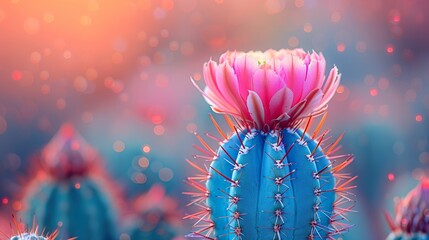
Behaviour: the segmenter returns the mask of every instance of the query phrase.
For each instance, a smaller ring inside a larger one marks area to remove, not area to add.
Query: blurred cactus
[[[60,233],[62,238],[76,237],[83,239],[102,240],[117,239],[116,211],[110,195],[105,192],[102,182],[101,172],[98,168],[100,164],[95,150],[90,147],[71,125],[65,124],[42,151],[41,159],[48,176],[40,174],[29,187],[25,200],[27,207],[23,215],[24,222],[29,225],[35,217],[36,221],[45,231],[52,232],[61,226]]]
[[[423,177],[418,185],[412,190],[403,199],[397,198],[395,200],[394,217],[392,218],[390,214],[386,213],[386,218],[392,233],[388,234],[387,240],[425,240],[429,239],[429,178]]]
[[[132,225],[135,225],[129,230],[130,239],[137,239],[146,240],[155,239],[162,240],[179,239],[180,233],[180,219],[177,207],[177,202],[173,199],[165,195],[164,187],[155,183],[148,192],[140,196],[135,200],[134,205],[135,216],[132,219]]]
[[[32,228],[28,230],[20,231],[22,223],[18,223],[13,214],[12,216],[12,221],[15,228],[13,231],[14,233],[12,237],[8,237],[5,239],[12,240],[53,240],[57,239],[58,235],[58,228],[50,234],[44,234],[44,232],[40,233],[39,231],[39,227],[33,222]],[[5,235],[6,236],[10,236],[2,231],[1,233]],[[76,238],[70,238],[67,240],[73,240]],[[10,224],[11,230],[12,228],[12,224]]]
[[[21,233],[17,235],[10,238],[10,240],[54,240],[56,237],[56,235],[46,236],[48,237],[41,236],[36,233],[28,232],[30,233]]]
[[[195,156],[211,163],[209,168],[201,167],[188,160],[202,175],[189,178],[188,183],[198,191],[185,193],[195,197],[194,203],[201,210],[185,217],[196,220],[195,227],[199,228],[194,234],[210,239],[226,240],[233,239],[330,239],[348,229],[349,225],[344,222],[344,213],[349,211],[352,206],[348,190],[355,187],[349,184],[356,178],[339,172],[354,159],[351,155],[334,155],[341,137],[329,145],[326,131],[319,135],[326,115],[322,119],[311,136],[307,134],[314,116],[324,113],[328,102],[336,91],[340,78],[336,67],[332,68],[327,78],[324,77],[325,61],[321,54],[305,52],[301,49],[283,49],[279,51],[269,50],[262,52],[227,52],[221,56],[218,63],[211,60],[204,65],[204,78],[207,85],[203,91],[197,86],[214,111],[232,116],[237,124],[226,117],[233,135],[225,133],[212,117],[213,122],[221,137],[211,137],[218,140],[220,147],[215,152],[200,136],[196,135],[204,147],[196,147],[202,154]]]

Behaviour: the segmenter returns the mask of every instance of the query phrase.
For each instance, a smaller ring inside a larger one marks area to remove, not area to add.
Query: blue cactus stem
[[[96,182],[92,179],[88,178],[77,177],[64,181],[49,181],[41,184],[35,192],[29,195],[27,199],[28,207],[23,217],[26,223],[30,226],[35,216],[38,225],[48,232],[52,232],[59,228],[60,236],[66,238],[78,237],[80,239],[102,240],[117,239],[117,230],[116,215],[114,209],[109,199]]]
[[[334,230],[331,226],[335,197],[334,185],[335,179],[331,170],[331,162],[323,153],[318,143],[299,130],[286,129],[267,133],[256,130],[243,130],[239,135],[235,134],[226,142],[222,144],[218,152],[218,158],[210,165],[210,177],[206,184],[209,196],[206,202],[211,212],[211,219],[214,224],[215,237],[219,240],[245,239],[326,239]]]
[[[332,232],[336,230],[329,226],[332,220],[330,216],[334,210],[332,199],[335,199],[335,191],[332,191],[335,187],[336,180],[333,174],[322,174],[325,172],[330,172],[332,169],[332,165],[330,160],[323,153],[321,147],[317,145],[317,143],[309,138],[306,134],[304,138],[307,144],[309,149],[313,149],[315,151],[311,160],[314,161],[318,170],[319,174],[315,175],[319,180],[320,184],[320,203],[315,207],[320,210],[320,214],[317,214],[317,233],[321,235],[323,238],[327,238],[327,232]],[[297,131],[301,136],[302,131],[298,129]]]
[[[222,143],[221,144],[216,157],[212,163],[209,170],[210,178],[206,183],[207,189],[210,189],[210,194],[206,200],[208,206],[213,206],[211,209],[211,216],[212,220],[216,220],[216,224],[214,227],[216,233],[220,236],[225,236],[229,235],[230,228],[229,227],[229,221],[226,217],[228,212],[229,199],[227,195],[229,194],[230,182],[226,181],[224,177],[218,173],[223,173],[230,177],[234,166],[233,163],[233,159],[230,159],[230,156],[237,156],[241,144],[239,139],[243,138],[245,134],[241,133],[238,138],[235,133],[229,140]]]

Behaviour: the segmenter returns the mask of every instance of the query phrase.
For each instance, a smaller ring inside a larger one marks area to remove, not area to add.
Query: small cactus
[[[395,199],[395,215],[393,219],[387,212],[386,214],[386,218],[392,233],[388,234],[387,240],[425,240],[429,239],[429,178],[423,177],[418,185],[406,195],[406,197],[402,199],[398,198]]]
[[[50,240],[55,238],[51,238],[37,235],[36,233],[21,233],[20,235],[14,236],[9,239],[12,240]]]
[[[133,227],[129,231],[130,239],[153,239],[164,240],[179,239],[180,233],[180,220],[177,207],[178,203],[172,198],[166,195],[165,190],[161,185],[154,184],[147,193],[143,194],[136,199],[134,203],[134,208],[133,208],[135,217],[132,220]]]
[[[232,116],[238,125],[235,125],[229,117],[225,117],[232,133],[226,134],[212,117],[213,122],[221,137],[218,151],[213,150],[197,133],[198,138],[204,147],[196,147],[202,154],[195,156],[210,162],[210,166],[206,168],[188,160],[202,175],[188,178],[188,183],[198,191],[184,193],[195,196],[194,202],[201,210],[185,217],[197,220],[194,226],[198,228],[192,235],[218,240],[243,239],[330,239],[348,229],[349,225],[342,222],[344,213],[351,210],[348,189],[355,188],[349,184],[356,178],[339,172],[353,160],[352,155],[334,155],[341,137],[329,145],[327,138],[327,131],[319,134],[326,115],[322,119],[312,135],[307,134],[314,116],[323,113],[339,82],[340,76],[335,68],[332,69],[325,85],[323,76],[325,63],[322,55],[308,54],[299,49],[289,50],[244,53],[240,52],[228,52],[221,56],[219,64],[211,61],[204,65],[204,75],[207,86],[204,91],[200,90],[214,111]],[[199,181],[205,181],[204,185]]]
[[[102,240],[117,239],[117,231],[116,212],[110,195],[103,188],[101,184],[104,179],[93,173],[97,172],[97,154],[74,129],[71,125],[64,125],[42,152],[42,160],[48,176],[40,174],[30,186],[25,199],[26,208],[23,214],[23,218],[26,224],[30,224],[35,216],[37,223],[44,229],[51,232],[61,226],[60,233],[63,238],[76,237],[83,239]]]
[[[13,225],[15,226],[14,233],[12,237],[7,237],[8,240],[53,240],[57,239],[58,235],[58,228],[56,229],[50,234],[39,233],[39,229],[34,222],[32,228],[28,230],[20,231],[20,225],[16,220],[14,215],[12,215],[13,221]],[[67,240],[75,240],[75,238],[70,238]],[[12,223],[11,226],[12,228]]]

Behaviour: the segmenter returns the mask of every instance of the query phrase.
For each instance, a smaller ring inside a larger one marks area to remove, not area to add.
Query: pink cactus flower
[[[98,159],[97,153],[82,137],[71,124],[66,123],[62,125],[60,129],[42,151],[41,157],[43,161],[44,166],[52,176],[59,178],[68,178],[75,175],[82,175],[87,174]]]
[[[326,64],[322,53],[308,53],[301,49],[284,49],[277,51],[271,49],[264,52],[226,52],[220,58],[218,63],[211,60],[205,63],[203,71],[206,86],[203,91],[195,84],[215,112],[232,115],[242,123],[260,129],[272,129],[289,127],[293,125],[299,120],[322,113],[326,108],[329,101],[333,96],[339,84],[341,75],[335,66],[330,71],[326,79],[325,72]]]

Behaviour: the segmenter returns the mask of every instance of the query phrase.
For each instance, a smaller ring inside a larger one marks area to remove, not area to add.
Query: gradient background
[[[21,198],[26,185],[36,173],[31,162],[64,122],[72,123],[105,160],[105,166],[110,175],[122,188],[126,202],[148,191],[153,184],[162,184],[169,195],[176,199],[183,213],[190,211],[183,207],[189,200],[180,193],[188,189],[182,181],[193,172],[183,161],[195,152],[191,145],[198,143],[192,133],[196,130],[201,133],[215,131],[207,115],[211,111],[189,79],[201,80],[202,64],[210,58],[216,59],[227,50],[259,50],[301,47],[306,50],[322,51],[329,66],[337,65],[342,75],[342,83],[330,105],[326,128],[332,128],[333,137],[346,132],[342,142],[344,152],[355,154],[356,160],[348,170],[358,176],[356,193],[356,212],[349,215],[355,226],[343,239],[383,239],[389,232],[382,216],[385,209],[390,211],[394,196],[403,196],[428,169],[429,157],[429,44],[429,4],[423,0],[325,0],[157,0],[38,0],[1,0],[0,5],[0,222],[9,222],[10,213],[22,209]],[[142,157],[147,158],[150,165],[142,167],[137,162]],[[191,222],[183,222],[183,232],[191,231]]]

